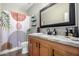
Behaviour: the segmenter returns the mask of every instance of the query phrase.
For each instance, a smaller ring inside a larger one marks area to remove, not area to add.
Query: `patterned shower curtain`
[[[0,21],[1,25],[0,25],[2,32],[1,30],[2,34],[2,39],[0,39],[1,41],[1,49],[6,49],[5,45],[7,44],[12,46],[10,47],[12,48],[16,47],[21,46],[21,43],[27,41],[26,37],[27,33],[27,31],[28,31],[30,27],[30,23],[29,16],[26,15],[22,13],[13,11],[9,12],[11,11],[7,11],[3,10],[1,13],[1,15],[0,19],[1,17]],[[0,37],[1,37],[1,36],[0,35]],[[3,46],[4,46],[4,47],[3,48]]]

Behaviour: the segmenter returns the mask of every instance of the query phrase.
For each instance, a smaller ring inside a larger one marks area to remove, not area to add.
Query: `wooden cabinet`
[[[33,55],[33,43],[31,42],[33,42],[31,37],[29,37],[28,46],[29,54],[30,56]]]
[[[50,52],[52,52],[52,50],[50,46],[47,42],[40,41],[40,49],[39,47],[40,51],[40,56],[49,56],[54,55]]]
[[[32,53],[33,51],[33,56],[39,56],[39,42],[37,40],[33,40],[33,44],[32,48],[33,46],[32,51],[33,49]]]
[[[39,43],[36,39],[29,37],[29,41],[28,45],[29,55],[32,56],[39,56]]]
[[[44,40],[44,37],[43,39],[38,37],[30,36],[29,37],[29,45],[28,43],[29,47],[28,50],[29,48],[29,55],[34,56],[79,56],[79,48],[78,47],[74,47],[72,46],[66,45],[59,43],[47,40]]]
[[[40,44],[40,56],[50,56],[51,54],[50,48],[46,46]]]
[[[66,52],[62,50],[54,50],[54,56],[67,56]]]
[[[70,52],[69,52],[61,50],[54,50],[54,56],[76,56],[78,55]]]

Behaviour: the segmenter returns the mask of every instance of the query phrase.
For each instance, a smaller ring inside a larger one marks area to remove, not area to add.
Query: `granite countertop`
[[[41,33],[33,33],[28,35],[34,36],[45,39],[46,40],[48,40],[56,42],[63,44],[68,45],[75,47],[79,47],[79,38],[74,37],[70,37],[70,38],[65,36],[59,35],[49,35]]]

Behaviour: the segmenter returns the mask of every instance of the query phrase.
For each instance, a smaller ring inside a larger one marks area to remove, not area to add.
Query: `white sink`
[[[76,38],[74,38],[74,40],[73,40],[68,37],[64,36],[63,36],[58,35],[54,36],[55,37],[55,41],[62,43],[67,43],[65,44],[71,43],[71,45],[78,44],[79,46],[79,40],[77,40],[76,40]],[[53,35],[52,37],[53,39]],[[79,39],[78,37],[77,39],[78,38]]]

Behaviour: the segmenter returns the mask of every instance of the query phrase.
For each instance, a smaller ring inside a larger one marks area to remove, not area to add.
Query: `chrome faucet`
[[[52,35],[52,33],[48,27],[47,29],[47,33],[48,35]]]

